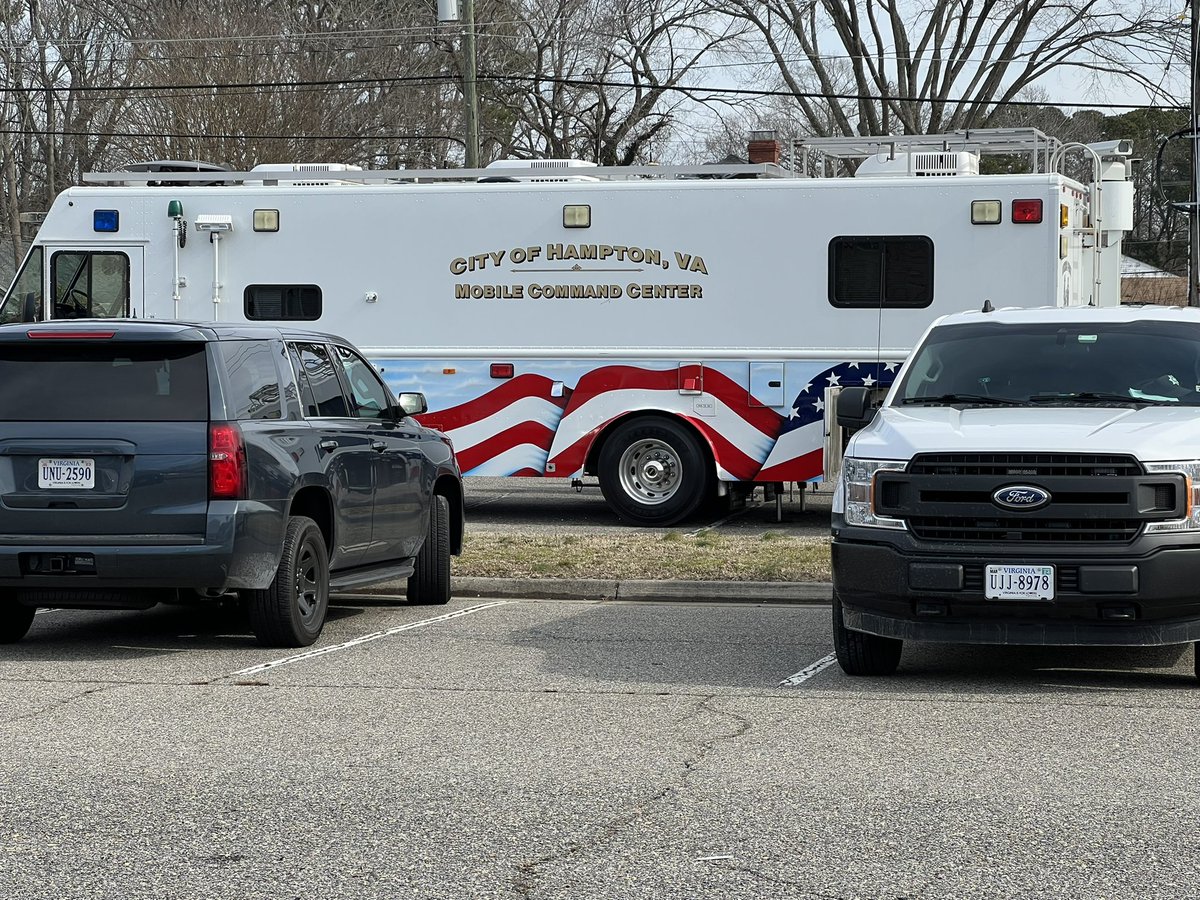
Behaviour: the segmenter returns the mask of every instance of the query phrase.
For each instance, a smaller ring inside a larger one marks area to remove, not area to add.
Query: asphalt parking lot
[[[746,897],[752,898],[1183,897],[1196,896],[1200,694],[1191,675],[1191,648],[1130,651],[909,647],[896,678],[852,680],[831,663],[828,606],[455,599],[446,609],[409,608],[387,597],[342,597],[319,644],[298,654],[255,646],[237,612],[164,607],[148,612],[50,612],[39,614],[27,640],[0,650],[0,896],[25,898]]]

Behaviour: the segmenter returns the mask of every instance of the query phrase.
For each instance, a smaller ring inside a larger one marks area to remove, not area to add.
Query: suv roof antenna
[[[984,301],[981,312],[986,313],[994,312],[994,308],[989,298]]]

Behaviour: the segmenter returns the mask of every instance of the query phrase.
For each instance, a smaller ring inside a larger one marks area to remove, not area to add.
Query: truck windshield
[[[977,323],[936,328],[907,364],[893,404],[908,405],[1200,405],[1200,327],[1190,322],[1101,322],[1057,324]]]

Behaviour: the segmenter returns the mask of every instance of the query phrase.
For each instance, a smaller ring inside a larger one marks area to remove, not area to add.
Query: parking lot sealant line
[[[799,686],[835,663],[837,657],[833,654],[829,654],[789,677],[779,682],[779,687],[790,687]]]
[[[297,662],[351,648],[406,631],[446,621],[513,602],[506,599],[492,602],[469,607],[439,616],[364,635],[338,644],[315,648],[296,654],[243,669],[212,679],[207,683],[213,683],[224,679],[243,678]]]
[[[744,514],[750,510],[757,508],[763,504],[755,502],[756,503],[749,503],[744,507],[731,513],[715,522],[691,532],[687,532],[685,536],[690,537],[695,537],[719,527],[727,522]]]

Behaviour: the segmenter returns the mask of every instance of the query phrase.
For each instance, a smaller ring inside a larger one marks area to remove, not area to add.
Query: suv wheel
[[[289,518],[279,567],[269,588],[241,592],[247,603],[251,626],[259,642],[266,646],[299,647],[311,645],[320,634],[325,621],[329,599],[329,576],[327,550],[320,529],[313,520],[302,516]]]
[[[36,608],[19,603],[10,596],[6,597],[0,595],[0,643],[11,643],[21,640],[26,634],[31,626],[36,613]]]
[[[881,676],[893,674],[898,666],[901,656],[903,644],[902,640],[873,635],[848,629],[844,626],[840,601],[834,593],[832,609],[833,631],[836,658],[843,671],[851,676]]]
[[[451,597],[450,572],[449,504],[445,496],[435,495],[432,499],[427,536],[417,556],[413,574],[407,581],[407,597],[409,605],[445,605]]]

